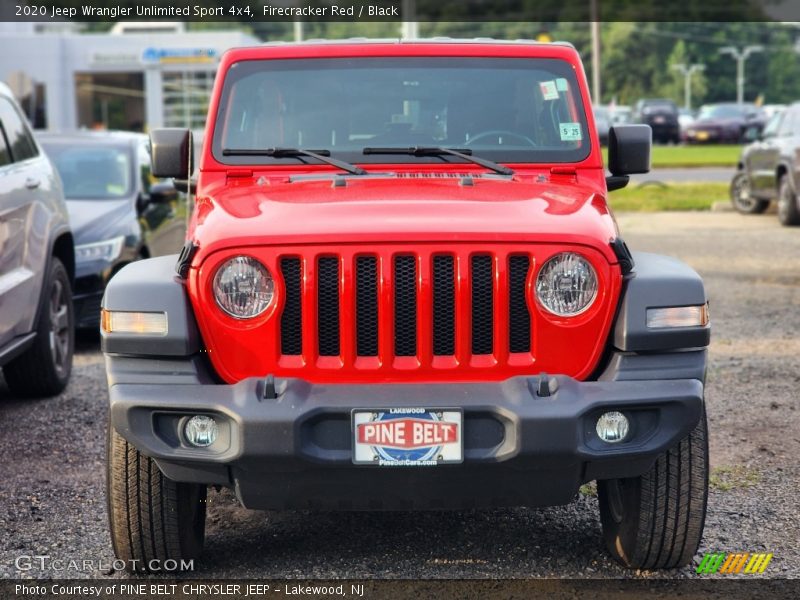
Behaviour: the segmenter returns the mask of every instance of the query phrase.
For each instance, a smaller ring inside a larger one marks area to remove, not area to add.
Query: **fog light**
[[[191,445],[199,447],[207,447],[214,443],[217,437],[218,431],[217,423],[212,417],[201,415],[197,415],[190,418],[187,422],[184,429],[184,433],[187,440]]]
[[[596,429],[599,438],[608,443],[616,443],[622,441],[627,436],[629,429],[629,423],[627,418],[622,413],[615,411],[603,413],[597,422]]]

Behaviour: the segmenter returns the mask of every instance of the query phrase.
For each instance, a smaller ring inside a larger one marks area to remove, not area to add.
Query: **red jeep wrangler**
[[[263,509],[395,510],[569,504],[582,483],[597,480],[603,532],[609,552],[624,564],[642,569],[689,564],[700,543],[706,507],[708,467],[704,388],[709,327],[705,290],[698,274],[673,258],[627,251],[606,201],[607,191],[626,185],[629,175],[649,170],[650,128],[640,125],[614,127],[609,138],[609,177],[604,170],[584,72],[577,52],[567,43],[440,41],[281,44],[229,51],[221,60],[195,180],[190,132],[172,129],[152,132],[153,173],[197,194],[187,241],[180,255],[135,262],[110,282],[103,301],[102,334],[110,391],[108,494],[113,545],[118,557],[147,570],[153,560],[194,558],[203,545],[207,485],[231,487],[244,507]]]

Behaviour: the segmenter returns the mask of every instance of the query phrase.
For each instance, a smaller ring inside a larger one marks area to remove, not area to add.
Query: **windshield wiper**
[[[473,163],[503,175],[513,175],[514,171],[508,167],[489,160],[472,156],[472,149],[455,149],[437,146],[429,147],[413,146],[415,147],[366,147],[362,150],[364,154],[404,154],[421,157],[428,156],[433,156],[452,155]]]
[[[330,150],[309,150],[296,148],[280,147],[274,147],[265,149],[233,149],[227,148],[222,151],[223,156],[266,156],[278,158],[287,157],[296,157],[307,156],[355,175],[364,175],[368,172],[362,168],[347,162],[330,157]]]

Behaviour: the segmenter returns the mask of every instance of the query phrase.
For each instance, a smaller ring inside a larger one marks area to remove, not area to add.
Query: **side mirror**
[[[743,137],[746,142],[752,142],[761,140],[765,137],[758,127],[751,126],[746,129]]]
[[[150,134],[151,152],[151,169],[154,176],[160,178],[169,178],[188,179],[193,166],[193,147],[191,131],[187,129],[173,128],[154,129]]]
[[[652,131],[649,125],[621,125],[610,128],[608,146],[608,166],[611,176],[606,178],[608,191],[612,191],[627,186],[630,174],[641,174],[650,172],[650,157],[652,141]]]
[[[168,182],[158,182],[151,186],[149,195],[150,203],[157,204],[167,204],[178,199],[178,192],[172,183]]]

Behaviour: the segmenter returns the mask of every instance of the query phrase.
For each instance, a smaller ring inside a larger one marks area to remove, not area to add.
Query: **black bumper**
[[[314,385],[297,379],[277,381],[278,398],[264,399],[264,381],[248,379],[234,385],[215,385],[203,380],[199,361],[156,361],[108,356],[112,422],[119,433],[145,454],[154,457],[171,479],[232,486],[245,507],[257,508],[391,509],[553,505],[570,502],[581,483],[596,479],[636,476],[648,470],[658,454],[673,446],[697,425],[703,410],[703,383],[697,378],[673,378],[682,372],[701,373],[703,368],[665,367],[663,378],[653,377],[651,357],[646,370],[617,361],[616,372],[595,382],[583,382],[557,375],[558,390],[549,397],[537,396],[536,378],[520,377],[497,383],[449,384]],[[461,464],[430,467],[383,467],[352,464],[351,409],[388,409],[393,407],[462,408],[464,415],[464,460]],[[220,424],[220,440],[212,450],[192,448],[181,440],[180,429],[187,416],[200,413],[215,416]],[[602,442],[594,431],[599,416],[610,409],[623,412],[632,423],[627,439],[614,445]],[[648,380],[624,380],[638,373],[647,372]],[[698,359],[705,363],[705,352],[697,352]]]
[[[99,275],[89,275],[77,278],[75,282],[73,298],[73,303],[75,315],[75,326],[79,329],[99,329],[100,323],[101,302],[106,284],[105,276]]]

